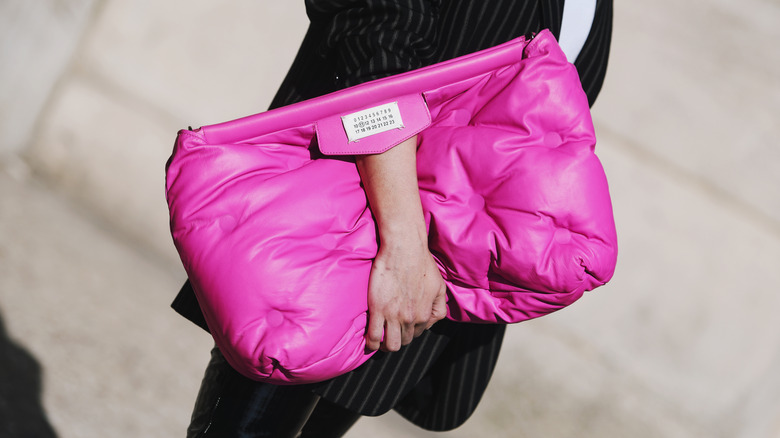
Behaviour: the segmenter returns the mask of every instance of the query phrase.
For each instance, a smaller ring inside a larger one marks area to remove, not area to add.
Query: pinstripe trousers
[[[549,28],[556,36],[560,35],[564,0],[305,0],[311,24],[298,53],[270,107],[282,106],[371,80],[429,65],[499,44],[516,37]],[[448,430],[459,426],[473,413],[489,381],[497,360],[505,326],[464,324],[445,320],[438,323],[399,352],[377,354],[356,370],[325,382],[272,391],[302,404],[294,406],[302,412],[323,411],[332,419],[334,434],[328,435],[324,426],[316,426],[314,436],[340,436],[359,415],[381,415],[392,408],[418,426],[431,430]],[[222,421],[251,424],[268,408],[268,384],[254,382],[224,368],[229,366],[215,350],[198,398],[189,437],[212,425],[212,434],[201,436],[266,436],[259,434],[214,434],[218,427],[213,426],[215,403],[226,400],[225,387],[241,388],[244,399],[232,408],[233,415]],[[611,37],[612,0],[597,0],[595,14],[589,35],[575,63],[590,104],[594,102],[604,80]],[[173,302],[174,309],[202,327],[207,329],[188,282]],[[276,431],[267,436],[284,436]]]

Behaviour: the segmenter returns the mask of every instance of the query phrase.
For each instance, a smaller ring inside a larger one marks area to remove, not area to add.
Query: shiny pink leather
[[[594,153],[595,137],[587,102],[574,67],[568,63],[552,35],[545,30],[529,42],[521,38],[481,52],[408,73],[370,82],[311,100],[229,122],[180,132],[167,169],[167,195],[173,237],[214,339],[231,366],[248,377],[280,384],[321,381],[354,369],[371,355],[364,351],[369,270],[377,251],[375,225],[351,154],[379,153],[418,133],[418,178],[431,249],[448,287],[448,317],[457,321],[513,323],[544,315],[568,305],[611,278],[616,263],[617,243],[608,188],[603,169]],[[396,101],[404,126],[350,142],[340,116]]]

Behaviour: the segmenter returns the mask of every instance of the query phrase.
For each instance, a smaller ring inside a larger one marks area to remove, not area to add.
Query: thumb
[[[446,300],[446,287],[442,286],[442,290],[436,297],[432,305],[431,312],[431,317],[428,323],[427,329],[429,328],[436,322],[446,317],[447,313]]]

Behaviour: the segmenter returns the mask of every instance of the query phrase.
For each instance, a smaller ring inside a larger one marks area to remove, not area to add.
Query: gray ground
[[[301,2],[238,2],[123,0],[6,0],[0,3],[0,437],[182,437],[211,343],[208,337],[167,308],[183,276],[168,235],[163,190],[163,168],[177,129],[231,119],[264,109],[290,63],[307,24]],[[510,328],[497,372],[479,409],[466,425],[444,437],[780,437],[780,268],[780,123],[780,4],[775,0],[617,2],[612,57],[604,90],[594,109],[600,154],[610,180],[621,247],[617,273],[612,283],[557,314]],[[349,437],[431,437],[392,414],[360,421]]]

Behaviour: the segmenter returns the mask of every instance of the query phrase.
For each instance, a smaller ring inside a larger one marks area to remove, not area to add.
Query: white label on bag
[[[404,128],[397,101],[385,104],[363,110],[347,115],[341,117],[349,142],[353,142],[372,135],[396,129],[400,129]]]

